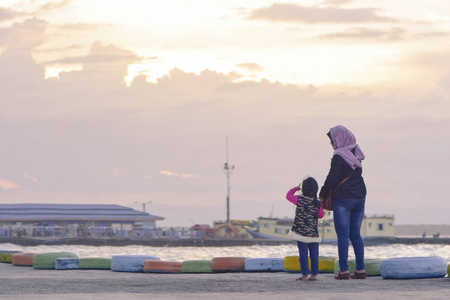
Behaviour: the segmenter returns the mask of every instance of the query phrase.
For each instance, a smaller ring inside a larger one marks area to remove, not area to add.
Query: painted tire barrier
[[[448,264],[447,269],[447,277],[450,278],[450,264]]]
[[[300,272],[300,269],[299,256],[286,256],[284,259],[284,270],[287,272]],[[310,259],[309,261],[309,267],[310,265]]]
[[[379,259],[365,259],[364,261],[365,269],[367,276],[380,276],[380,268],[381,260]],[[356,267],[356,263],[355,259],[350,259],[348,260],[348,264],[349,272],[351,273],[355,272]],[[336,259],[334,265],[334,274],[338,274],[340,268],[339,265],[339,259]]]
[[[79,261],[79,268],[82,269],[101,269],[110,270],[111,268],[111,259],[109,258],[80,258]]]
[[[246,259],[245,260],[245,271],[256,272],[275,272],[284,271],[284,258],[248,258]]]
[[[182,262],[162,261],[150,260],[146,260],[144,263],[143,272],[148,273],[181,273],[182,271]]]
[[[334,271],[334,266],[336,258],[337,257],[323,256],[319,256],[319,273],[333,273]]]
[[[57,258],[78,258],[78,257],[75,253],[65,252],[56,252],[54,253],[47,253],[35,254],[33,257],[33,268],[38,269],[55,269],[55,262]]]
[[[334,271],[334,265],[336,258],[334,257],[323,256],[319,256],[319,273],[333,273]],[[301,272],[301,269],[299,260],[299,256],[288,256],[284,258],[284,270],[287,272]],[[311,263],[310,258],[308,258],[309,266],[310,269],[311,267]]]
[[[211,266],[211,261],[209,260],[189,260],[187,261],[183,261],[182,264],[182,272],[185,273],[212,273]]]
[[[77,258],[57,258],[55,261],[55,270],[68,270],[79,269],[79,259]]]
[[[17,253],[12,256],[12,264],[18,266],[33,266],[33,259],[34,253]]]
[[[0,251],[0,262],[7,263],[11,263],[12,261],[12,256],[17,253],[21,252],[19,251]]]
[[[245,270],[245,257],[216,257],[212,259],[211,260],[211,270],[214,272],[244,272]]]
[[[380,266],[380,273],[383,279],[408,279],[431,278],[435,278],[444,277],[447,271],[447,263],[444,258],[437,256],[430,256],[428,257],[407,257],[393,258],[382,260]]]
[[[160,258],[155,256],[143,255],[116,255],[111,257],[111,270],[118,272],[143,272],[144,264],[146,260],[160,260]]]

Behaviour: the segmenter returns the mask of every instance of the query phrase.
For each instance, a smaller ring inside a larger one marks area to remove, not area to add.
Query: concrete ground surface
[[[295,282],[299,274],[283,272],[271,272],[258,273],[254,272],[198,274],[166,274],[115,272],[108,270],[40,270],[29,267],[20,267],[5,263],[0,263],[0,299],[99,299],[188,299],[297,299],[305,297],[313,299],[448,299],[450,295],[450,278],[395,280],[383,279],[379,276],[369,277],[365,280],[335,280],[333,274],[320,274],[316,282],[305,281]]]

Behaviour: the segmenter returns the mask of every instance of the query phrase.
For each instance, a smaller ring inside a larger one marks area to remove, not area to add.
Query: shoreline
[[[288,299],[296,297],[312,297],[312,299],[348,299],[353,298],[357,295],[357,299],[380,299],[393,296],[397,299],[444,299],[450,290],[450,281],[449,277],[441,278],[399,280],[383,279],[379,276],[369,277],[364,280],[335,280],[333,274],[329,273],[319,274],[317,282],[295,282],[295,278],[299,277],[299,273],[279,272],[250,272],[193,274],[189,273],[169,274],[118,272],[107,270],[42,270],[29,267],[20,267],[5,263],[0,263],[0,299],[109,299],[114,296],[123,299],[148,299],[149,295],[164,299],[226,299]]]
[[[54,245],[76,245],[99,246],[117,246],[140,245],[158,247],[217,247],[262,245],[269,246],[295,244],[295,241],[287,239],[204,239],[164,238],[140,239],[121,238],[123,239],[101,238],[87,238],[55,239],[11,238],[0,238],[0,244],[7,243],[23,246]],[[450,237],[436,238],[408,237],[364,237],[365,246],[374,246],[388,244],[441,244],[450,245]],[[336,244],[335,240],[321,242],[320,244]]]

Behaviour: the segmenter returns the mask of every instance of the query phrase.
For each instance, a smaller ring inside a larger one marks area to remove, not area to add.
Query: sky
[[[165,218],[157,226],[188,226],[226,220],[227,177],[224,171],[225,162],[234,167],[230,177],[230,218],[236,220],[255,220],[259,217],[293,218],[295,208],[285,198],[287,191],[308,176],[313,176],[322,185],[328,172],[333,152],[326,134],[334,125],[344,125],[352,131],[365,155],[363,174],[367,186],[366,215],[395,215],[395,224],[450,224],[449,185],[450,101],[450,4],[445,0],[371,0],[363,1],[341,0],[304,1],[229,0],[225,1],[189,0],[142,1],[88,0],[1,0],[0,10],[0,203],[116,204],[126,206]]]

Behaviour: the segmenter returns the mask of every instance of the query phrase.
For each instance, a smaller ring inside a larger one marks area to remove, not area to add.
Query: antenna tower
[[[226,200],[227,212],[227,216],[226,223],[230,223],[230,177],[232,172],[234,168],[234,166],[230,166],[228,163],[228,134],[226,137],[226,161],[224,166],[224,170],[227,177],[227,196]]]

